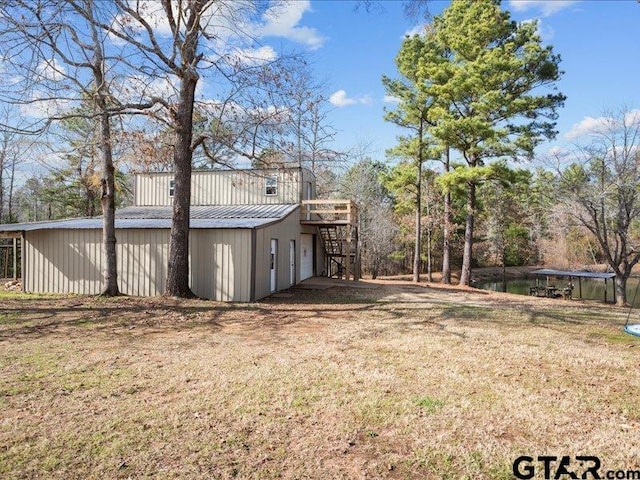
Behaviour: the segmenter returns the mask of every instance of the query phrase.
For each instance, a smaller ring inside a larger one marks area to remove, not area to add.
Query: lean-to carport
[[[545,276],[547,280],[547,285],[549,285],[549,277],[569,277],[569,283],[572,284],[574,278],[578,278],[578,298],[582,300],[582,278],[601,279],[605,280],[604,298],[604,302],[607,303],[607,294],[608,280],[616,277],[615,273],[590,272],[584,271],[568,271],[549,269],[543,269],[530,272],[536,276],[536,284],[539,285],[539,278]],[[616,303],[616,298],[615,287],[613,290],[613,302]]]
[[[0,263],[3,267],[0,271],[0,278],[9,278],[9,271],[11,271],[11,276],[14,280],[18,280],[18,272],[19,268],[18,263],[20,256],[17,254],[22,245],[22,233],[19,231],[0,232]],[[12,241],[8,243],[3,241],[8,239]]]

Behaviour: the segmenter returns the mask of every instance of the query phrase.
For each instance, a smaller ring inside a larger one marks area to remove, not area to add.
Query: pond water
[[[601,279],[588,279],[584,278],[581,280],[582,288],[582,298],[590,300],[604,301],[605,280]],[[507,281],[506,290],[509,293],[529,295],[529,288],[536,285],[536,278],[531,279],[516,279]],[[486,281],[484,282],[478,282],[475,287],[487,290],[498,291],[504,291],[502,281]],[[630,278],[627,283],[627,300],[631,305],[638,286],[639,279],[635,278]],[[549,283],[559,288],[567,287],[568,282],[568,278],[550,278]],[[614,283],[614,279],[607,280],[607,302],[613,302]],[[573,293],[573,298],[578,298],[580,294],[578,278],[574,278],[573,281],[574,286]],[[640,292],[639,290],[634,303],[633,307],[640,307]],[[540,285],[546,285],[546,277],[539,278]]]

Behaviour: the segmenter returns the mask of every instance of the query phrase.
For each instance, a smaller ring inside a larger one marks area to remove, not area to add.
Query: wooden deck
[[[302,201],[301,219],[301,224],[312,225],[348,225],[357,226],[358,210],[356,204],[350,200],[337,200],[330,199],[326,200],[306,200]]]

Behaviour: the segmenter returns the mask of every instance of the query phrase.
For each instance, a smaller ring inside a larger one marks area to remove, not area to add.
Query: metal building
[[[221,301],[249,302],[290,287],[311,276],[336,274],[357,278],[357,230],[354,207],[347,201],[334,201],[335,209],[328,209],[326,201],[315,200],[315,178],[309,170],[298,168],[282,169],[193,172],[190,229],[190,266],[191,290],[200,297]],[[23,290],[30,292],[97,294],[103,289],[103,269],[102,220],[97,218],[0,225],[0,236],[20,237],[22,245],[22,269]],[[170,173],[136,174],[133,206],[116,211],[118,282],[122,293],[139,296],[154,296],[163,294],[167,274],[168,250],[172,211],[173,177]],[[345,241],[329,242],[328,232],[340,232]],[[328,258],[338,258],[345,268],[332,268]]]

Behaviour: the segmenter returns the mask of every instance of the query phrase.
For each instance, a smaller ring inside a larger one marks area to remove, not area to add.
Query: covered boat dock
[[[569,271],[549,269],[541,269],[532,272],[536,277],[536,286],[530,288],[530,294],[536,296],[545,296],[553,298],[559,297],[568,298],[573,298],[574,278],[578,279],[578,298],[582,300],[582,278],[599,279],[603,279],[605,283],[604,296],[604,302],[607,303],[607,290],[609,279],[615,278],[615,273],[601,272],[575,271]],[[550,282],[550,277],[559,277],[568,278],[568,284],[564,287],[558,287],[554,284]],[[540,285],[540,279],[542,276],[546,277],[546,285]],[[615,287],[613,290],[613,302],[616,303]]]

